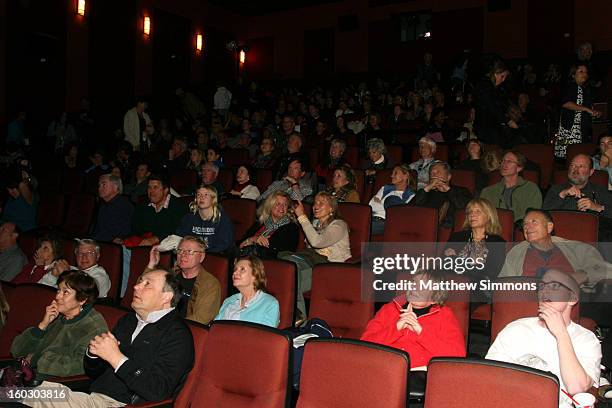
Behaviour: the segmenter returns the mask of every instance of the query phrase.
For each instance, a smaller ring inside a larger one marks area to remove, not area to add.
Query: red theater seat
[[[215,277],[217,278],[220,284],[221,293],[222,301],[228,296],[229,284],[229,260],[224,256],[217,254],[208,253],[202,263],[204,268]]]
[[[124,308],[130,308],[133,296],[133,290],[136,283],[141,274],[143,273],[147,266],[149,261],[149,253],[152,247],[136,247],[131,249],[130,270],[126,291],[120,303]],[[159,265],[165,267],[171,267],[171,257],[169,252],[160,253],[160,261]]]
[[[343,202],[339,204],[338,209],[341,216],[347,222],[349,229],[350,246],[352,257],[346,262],[360,262],[361,258],[361,244],[366,243],[370,241],[371,223],[372,214],[370,205]]]
[[[550,373],[515,364],[505,363],[491,360],[450,358],[439,357],[431,360],[428,367],[427,384],[424,408],[460,408],[471,407],[504,408],[511,407],[532,408],[557,408],[559,404],[559,382],[556,376]]]
[[[66,232],[75,237],[84,237],[89,233],[89,229],[93,219],[96,203],[96,199],[94,195],[86,193],[75,193],[70,196],[69,201],[66,219],[62,227]]]
[[[256,201],[244,198],[229,198],[221,200],[221,205],[232,222],[234,227],[234,239],[237,241],[242,239],[248,229],[255,223]]]
[[[408,399],[408,381],[410,366],[409,357],[406,352],[372,343],[345,339],[319,339],[310,339],[305,345],[300,382],[300,393],[296,408],[332,407],[337,408],[366,407],[406,408]],[[320,369],[323,361],[326,369]]]
[[[283,328],[293,327],[296,303],[297,277],[297,272],[295,263],[282,260],[272,259],[263,260],[267,281],[267,286],[268,292],[278,300],[280,309],[280,319],[279,328]]]

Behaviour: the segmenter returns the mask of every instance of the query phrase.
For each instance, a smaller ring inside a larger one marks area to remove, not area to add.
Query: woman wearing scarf
[[[252,184],[251,177],[251,170],[245,166],[240,166],[237,170],[236,175],[235,182],[233,187],[229,194],[235,197],[239,198],[243,198],[255,200],[260,196],[260,191],[256,186]]]
[[[290,209],[291,200],[288,194],[282,191],[277,191],[269,196],[258,209],[258,217],[256,222],[247,231],[240,245],[240,253],[244,255],[250,254],[265,258],[275,258],[278,252],[283,251],[295,251],[298,243],[299,235],[299,230],[292,213]]]

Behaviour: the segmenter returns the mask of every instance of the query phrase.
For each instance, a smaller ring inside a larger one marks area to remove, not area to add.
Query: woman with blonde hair
[[[444,255],[471,259],[482,258],[485,268],[466,270],[466,274],[475,280],[496,278],[503,264],[505,256],[505,240],[500,236],[502,229],[498,218],[497,211],[488,200],[481,198],[475,198],[468,203],[465,211],[466,215],[462,230],[451,234]]]
[[[218,253],[227,253],[234,248],[234,233],[233,224],[218,202],[218,195],[216,189],[210,186],[201,185],[196,191],[195,200],[189,205],[190,213],[185,215],[182,220],[175,234],[182,237],[186,235],[192,235],[201,238],[206,244],[207,252]]]
[[[214,320],[236,320],[257,323],[277,328],[280,321],[280,312],[278,300],[266,292],[266,287],[267,281],[263,262],[257,256],[244,256],[237,259],[234,265],[234,270],[232,276],[232,280],[234,287],[240,292],[225,299],[218,314]]]
[[[247,230],[240,244],[240,252],[242,255],[251,254],[266,258],[270,257],[275,258],[278,252],[285,251],[295,251],[298,243],[299,235],[299,230],[294,218],[291,203],[291,199],[287,193],[283,191],[277,191],[267,197],[257,210],[257,219],[253,225]]]
[[[303,205],[300,201],[293,210],[306,237],[307,245],[306,250],[293,253],[289,252],[280,254],[279,257],[296,263],[298,270],[298,293],[297,306],[305,318],[306,314],[303,293],[311,289],[312,279],[312,268],[318,264],[330,262],[344,262],[351,257],[348,224],[338,215],[338,203],[334,196],[326,192],[319,192],[314,199],[312,222],[306,215]]]

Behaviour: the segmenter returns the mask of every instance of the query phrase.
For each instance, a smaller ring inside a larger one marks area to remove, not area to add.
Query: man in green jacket
[[[519,174],[525,168],[526,158],[521,152],[514,150],[509,150],[504,154],[500,170],[502,180],[494,185],[484,188],[481,193],[480,197],[486,199],[498,208],[513,210],[514,218],[515,223],[524,220],[525,212],[528,208],[541,208],[542,204],[542,195],[538,186],[534,183],[523,179]]]

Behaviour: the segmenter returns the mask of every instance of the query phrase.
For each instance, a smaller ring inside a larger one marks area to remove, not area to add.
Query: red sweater
[[[19,274],[13,278],[12,282],[13,284],[32,283],[37,283],[47,272],[43,266],[38,266],[32,263],[29,263],[24,266]]]
[[[465,357],[466,353],[464,338],[458,322],[450,308],[443,306],[433,306],[427,314],[421,316],[417,319],[422,327],[422,333],[418,335],[409,329],[397,330],[396,324],[400,314],[398,306],[393,302],[383,306],[367,326],[361,340],[369,341],[404,350],[410,355],[411,368],[426,366],[432,357]]]

